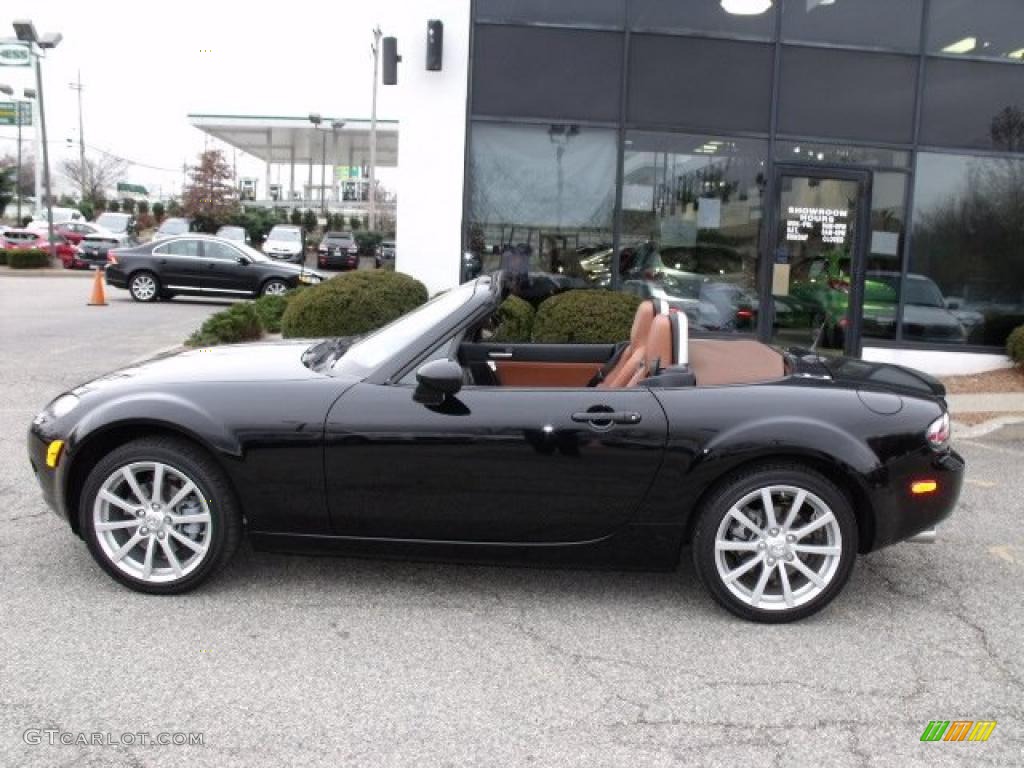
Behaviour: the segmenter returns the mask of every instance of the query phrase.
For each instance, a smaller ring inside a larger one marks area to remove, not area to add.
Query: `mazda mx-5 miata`
[[[769,347],[751,340],[690,339],[684,315],[641,302],[629,340],[619,345],[504,343],[493,338],[503,287],[500,274],[465,283],[364,338],[272,342],[194,350],[150,361],[101,377],[56,398],[33,420],[28,437],[29,456],[47,501],[85,542],[96,561],[119,582],[146,593],[179,593],[197,586],[229,561],[244,531],[256,548],[280,551],[669,569],[689,550],[701,581],[721,605],[747,619],[778,623],[804,617],[827,605],[845,585],[856,556],[902,540],[928,537],[956,505],[965,465],[951,446],[942,384],[910,369]]]

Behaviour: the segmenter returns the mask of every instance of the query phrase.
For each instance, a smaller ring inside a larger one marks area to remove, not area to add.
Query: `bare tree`
[[[199,164],[189,169],[190,181],[184,191],[183,208],[186,216],[194,219],[199,230],[213,232],[239,210],[238,194],[232,183],[233,171],[220,150],[207,150],[199,155]]]
[[[106,199],[106,190],[114,187],[123,177],[129,166],[128,162],[109,155],[102,154],[97,158],[85,158],[84,169],[81,161],[77,158],[63,160],[61,164],[61,170],[64,176],[78,188],[85,191],[84,199],[94,204],[99,200]]]

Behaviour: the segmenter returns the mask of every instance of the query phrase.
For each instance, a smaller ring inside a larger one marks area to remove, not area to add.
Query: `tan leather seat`
[[[625,386],[637,386],[639,382],[663,368],[668,367],[674,364],[674,332],[671,319],[668,315],[658,315],[653,320],[644,349],[644,356],[642,364],[637,368]]]
[[[598,388],[619,388],[628,386],[635,373],[645,365],[645,348],[652,325],[656,315],[656,309],[653,301],[647,300],[641,303],[636,312],[631,330],[629,345],[621,354],[617,363],[604,377],[597,385]]]

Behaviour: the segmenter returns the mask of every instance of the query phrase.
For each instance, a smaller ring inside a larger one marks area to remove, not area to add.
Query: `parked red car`
[[[8,250],[49,249],[50,243],[46,236],[34,231],[25,229],[9,229],[0,238],[3,249]],[[64,267],[69,269],[74,268],[89,268],[89,263],[81,258],[81,253],[78,247],[70,242],[62,235],[55,233],[56,252]]]
[[[74,245],[79,245],[82,239],[86,236],[103,231],[92,223],[77,221],[69,221],[54,225],[56,232]]]

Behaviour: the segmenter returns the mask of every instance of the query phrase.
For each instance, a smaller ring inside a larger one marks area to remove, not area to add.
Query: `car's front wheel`
[[[129,291],[133,299],[140,302],[150,302],[154,301],[158,298],[160,291],[160,286],[158,278],[152,272],[141,271],[133,274],[129,281]]]
[[[804,618],[823,608],[841,591],[850,574],[858,547],[856,518],[844,493],[820,473],[798,464],[776,464],[755,468],[727,479],[702,506],[693,541],[693,557],[699,577],[712,596],[725,608],[746,619],[770,623],[780,623]]]
[[[271,279],[264,284],[260,293],[264,296],[279,296],[284,294],[288,291],[288,286],[283,280],[277,279]]]
[[[116,580],[137,591],[159,594],[179,593],[193,589],[222,567],[236,550],[241,534],[241,517],[224,474],[205,453],[188,442],[172,438],[142,438],[119,447],[99,461],[86,478],[79,506],[79,525],[94,560]]]

